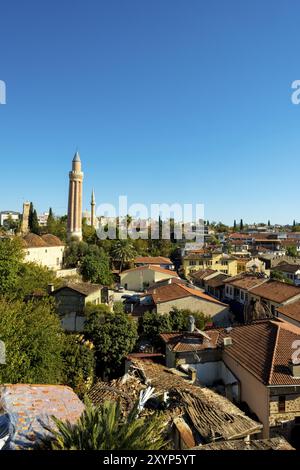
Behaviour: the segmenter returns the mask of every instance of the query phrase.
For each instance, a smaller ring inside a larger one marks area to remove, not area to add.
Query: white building
[[[3,211],[1,212],[0,213],[0,226],[4,226],[6,220],[10,219],[14,221],[19,221],[21,217],[19,212],[11,211]]]
[[[25,259],[26,262],[33,262],[40,265],[56,271],[61,269],[63,264],[63,258],[65,246],[61,240],[55,236],[50,234],[39,236],[30,232],[29,234],[22,238],[24,247]]]

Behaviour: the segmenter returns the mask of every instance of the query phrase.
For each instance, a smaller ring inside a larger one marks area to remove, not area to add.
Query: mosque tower
[[[94,227],[96,226],[96,222],[95,205],[96,207],[95,196],[94,189],[92,190],[91,201],[91,226]]]
[[[81,242],[82,238],[82,191],[83,173],[81,170],[81,162],[80,157],[77,151],[72,162],[72,171],[69,172],[69,190],[68,213],[68,223],[67,227],[68,233],[68,240],[75,239]]]

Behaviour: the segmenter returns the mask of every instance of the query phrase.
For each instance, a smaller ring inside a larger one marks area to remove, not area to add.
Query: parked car
[[[123,286],[119,286],[118,291],[119,292],[125,292],[125,288]]]

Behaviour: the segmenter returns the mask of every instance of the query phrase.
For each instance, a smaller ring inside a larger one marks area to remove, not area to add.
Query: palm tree
[[[134,246],[127,240],[118,240],[115,244],[112,249],[112,256],[113,260],[119,262],[120,264],[119,268],[119,272],[121,272],[124,264],[125,263],[134,259],[136,255],[136,252]]]
[[[87,402],[86,408],[77,423],[72,425],[70,422],[63,422],[54,417],[52,418],[56,426],[56,429],[46,428],[53,436],[50,440],[51,449],[56,450],[158,450],[164,447],[167,443],[163,436],[163,431],[165,427],[164,420],[159,417],[148,416],[146,419],[142,418],[138,418],[138,402],[130,412],[127,417],[123,418],[120,402],[105,401],[100,407],[96,407]]]

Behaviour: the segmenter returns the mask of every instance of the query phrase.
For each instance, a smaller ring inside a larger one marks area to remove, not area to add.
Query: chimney
[[[290,362],[289,365],[292,377],[296,378],[300,378],[300,362],[296,363]]]
[[[191,315],[189,315],[188,320],[188,333],[193,333],[195,328],[195,320],[193,316]]]
[[[188,370],[192,383],[196,383],[195,382],[197,378],[197,372],[195,368],[193,367],[189,367]]]
[[[226,337],[223,339],[223,343],[224,347],[226,347],[232,345],[232,338],[230,337]]]
[[[48,284],[48,294],[51,294],[54,290],[54,285],[52,284]]]

